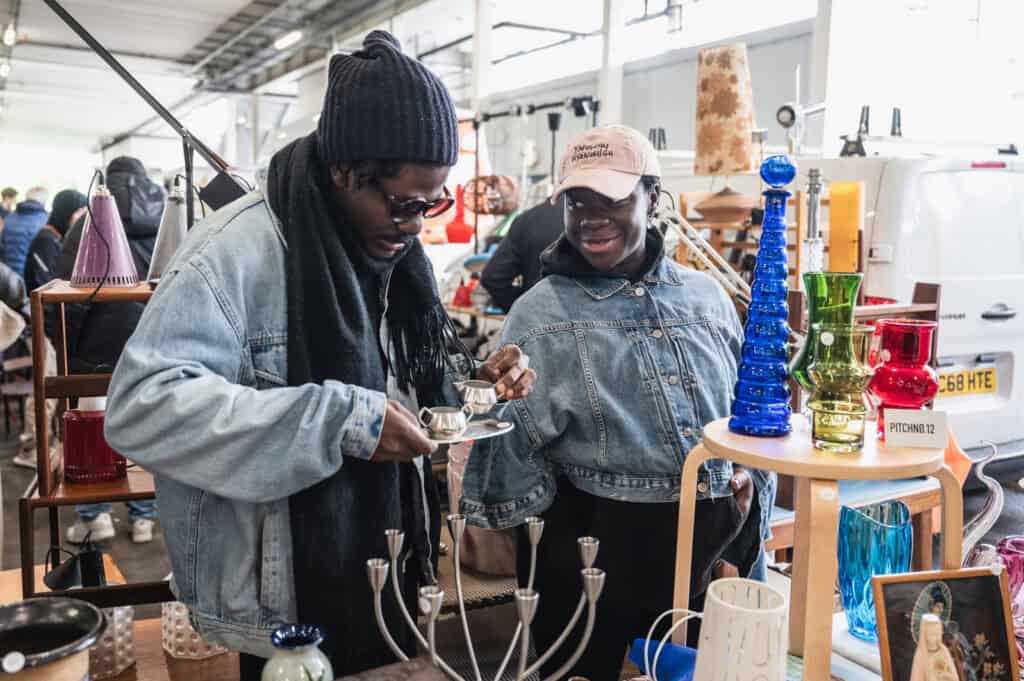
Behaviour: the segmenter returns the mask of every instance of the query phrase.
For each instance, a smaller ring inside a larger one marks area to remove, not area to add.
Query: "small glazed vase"
[[[865,422],[868,409],[865,392],[872,378],[872,370],[867,362],[871,327],[861,325],[845,324],[831,325],[817,324],[812,328],[815,335],[814,362],[807,368],[813,383],[813,390],[807,403],[812,413],[812,434],[814,446],[818,449],[834,452],[856,452],[862,449],[864,442]]]
[[[815,324],[852,324],[854,320],[854,311],[863,276],[862,273],[809,272],[802,275],[808,310],[808,334],[800,351],[790,366],[790,375],[804,390],[811,391],[814,386],[807,368],[814,362],[814,351],[817,334],[814,328]]]
[[[876,613],[872,587],[872,576],[909,572],[913,542],[913,535],[909,508],[903,502],[891,500],[856,509],[845,506],[841,507],[838,540],[838,567],[841,598],[851,634],[860,639],[873,642],[878,640]]]
[[[271,639],[275,652],[265,665],[262,672],[261,681],[334,681],[333,669],[327,657],[320,651],[319,646],[323,639],[322,633],[318,627],[310,625],[283,625],[273,632]]]
[[[919,410],[936,396],[939,386],[936,371],[928,363],[931,358],[933,336],[938,324],[933,321],[909,319],[887,319],[876,322],[875,335],[880,344],[877,358],[879,362],[870,385],[870,391],[878,400],[878,436],[884,440],[884,413],[887,408]]]

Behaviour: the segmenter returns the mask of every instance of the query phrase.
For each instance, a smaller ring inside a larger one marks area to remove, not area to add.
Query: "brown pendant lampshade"
[[[752,89],[746,47],[742,42],[702,49],[699,53],[697,98],[695,174],[703,176],[725,176],[755,172],[754,146],[752,136],[754,126]],[[759,205],[759,200],[736,192],[728,187],[694,207],[706,220],[718,223],[740,222],[749,216],[752,209]]]

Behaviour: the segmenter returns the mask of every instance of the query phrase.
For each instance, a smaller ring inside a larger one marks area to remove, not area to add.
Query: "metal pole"
[[[157,112],[160,117],[182,137],[188,137],[190,143],[200,155],[216,170],[223,171],[228,168],[228,164],[199,140],[191,137],[181,123],[151,94],[135,79],[127,69],[69,13],[63,8],[57,0],[43,0],[58,16],[66,24],[140,96]]]

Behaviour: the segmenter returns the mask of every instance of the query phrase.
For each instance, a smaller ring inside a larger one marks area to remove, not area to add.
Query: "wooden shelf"
[[[140,469],[130,469],[126,478],[108,482],[86,483],[76,483],[61,479],[51,494],[45,497],[35,496],[31,499],[32,506],[38,508],[42,507],[74,505],[103,502],[117,502],[155,499],[155,487],[152,474]]]
[[[130,469],[126,478],[110,482],[82,484],[65,481],[50,453],[49,415],[46,408],[48,400],[57,399],[58,414],[69,408],[69,398],[106,395],[111,377],[107,374],[69,375],[65,304],[82,302],[113,303],[147,302],[154,290],[147,282],[131,287],[74,288],[67,281],[53,280],[31,292],[32,364],[33,393],[35,398],[37,482],[19,501],[19,522],[22,587],[22,596],[27,599],[38,593],[32,571],[36,561],[33,514],[44,508],[49,516],[49,546],[60,546],[62,540],[59,507],[90,503],[155,499],[154,481],[150,474],[138,468]],[[73,595],[101,607],[163,602],[174,599],[167,582],[146,582],[74,590]],[[52,337],[56,358],[55,376],[47,376],[44,315],[46,304],[55,306],[56,318]]]
[[[108,390],[111,378],[111,374],[79,374],[81,375],[58,376],[46,377],[44,381],[45,393],[47,398],[89,397],[106,395]]]
[[[144,282],[134,287],[101,287],[94,297],[94,288],[74,288],[67,280],[53,280],[32,292],[39,293],[44,304],[70,303],[83,302],[90,300],[97,303],[128,302],[147,302],[152,295],[153,289],[149,284]]]

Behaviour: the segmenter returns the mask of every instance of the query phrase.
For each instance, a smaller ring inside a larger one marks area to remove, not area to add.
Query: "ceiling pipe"
[[[290,7],[292,0],[283,0],[278,6],[272,9],[254,23],[247,27],[204,57],[191,68],[190,73],[195,76],[200,73],[204,67],[235,44],[244,39],[254,31],[261,27],[271,20],[279,13]]]

